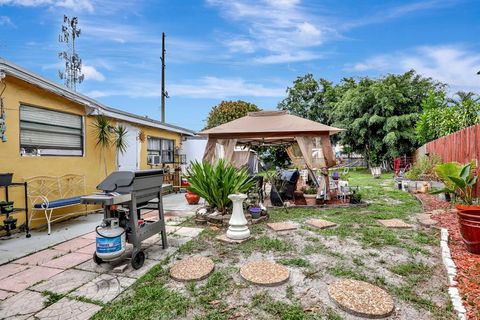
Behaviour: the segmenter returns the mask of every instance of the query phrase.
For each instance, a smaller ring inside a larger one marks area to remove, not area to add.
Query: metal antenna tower
[[[74,17],[71,19],[64,14],[63,22],[60,35],[59,36],[59,42],[66,44],[67,50],[63,51],[59,53],[59,58],[65,61],[65,71],[59,71],[59,75],[60,79],[64,80],[65,85],[76,92],[76,85],[82,83],[84,79],[84,76],[81,71],[82,65],[82,60],[76,52],[75,49],[75,40],[81,35],[81,29],[78,28],[78,18]]]

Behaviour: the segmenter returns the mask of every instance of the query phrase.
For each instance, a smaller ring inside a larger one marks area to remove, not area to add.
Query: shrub
[[[433,179],[437,178],[435,167],[442,162],[440,157],[434,154],[429,157],[424,156],[411,167],[410,170],[405,173],[405,178],[412,180]]]
[[[221,159],[213,165],[207,162],[200,163],[196,161],[191,163],[190,167],[187,171],[188,181],[190,185],[187,189],[197,194],[205,199],[207,203],[222,213],[232,205],[231,201],[227,196],[235,193],[244,193],[254,186],[255,182],[252,178],[250,178],[246,169],[237,169]]]

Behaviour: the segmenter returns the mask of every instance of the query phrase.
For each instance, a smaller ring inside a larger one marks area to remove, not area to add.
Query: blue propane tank
[[[126,247],[126,243],[125,230],[119,226],[119,218],[109,218],[103,220],[102,224],[97,227],[96,230],[97,235],[96,238],[96,255],[101,259],[106,261],[113,260],[121,256],[125,251]]]

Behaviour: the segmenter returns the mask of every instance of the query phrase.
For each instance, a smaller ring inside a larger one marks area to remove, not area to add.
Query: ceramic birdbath
[[[233,210],[231,218],[229,222],[229,227],[225,235],[230,239],[235,240],[242,240],[246,239],[250,237],[250,231],[248,228],[247,223],[248,223],[245,217],[243,209],[243,201],[247,198],[247,194],[232,194],[227,197],[233,202]]]

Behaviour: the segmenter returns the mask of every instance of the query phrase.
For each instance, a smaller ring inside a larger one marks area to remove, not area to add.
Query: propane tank
[[[96,255],[101,259],[107,261],[115,259],[121,256],[125,252],[126,244],[125,229],[120,227],[118,218],[108,218],[104,219],[101,225],[97,226],[96,231],[97,234],[96,239]]]

